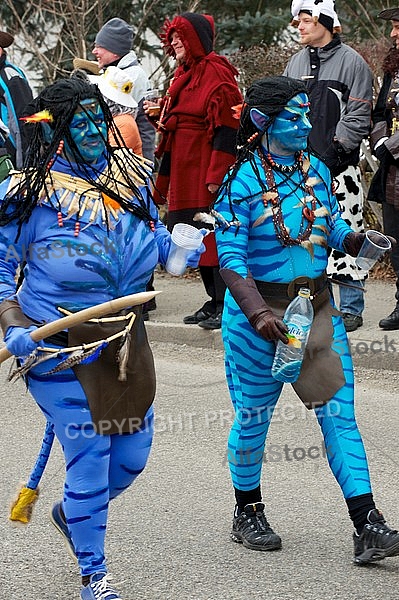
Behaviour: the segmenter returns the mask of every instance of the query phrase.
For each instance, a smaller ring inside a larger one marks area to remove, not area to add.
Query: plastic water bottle
[[[313,307],[310,298],[310,290],[307,288],[300,288],[297,296],[291,301],[286,310],[283,319],[288,329],[288,344],[278,341],[272,367],[272,376],[277,380],[286,383],[293,383],[298,379],[304,356],[305,349],[314,315]]]

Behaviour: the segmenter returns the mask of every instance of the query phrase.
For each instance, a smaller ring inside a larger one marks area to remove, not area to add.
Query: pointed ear
[[[269,117],[257,109],[256,108],[252,108],[251,110],[250,108],[250,116],[253,123],[260,131],[264,132],[270,122],[270,117]]]

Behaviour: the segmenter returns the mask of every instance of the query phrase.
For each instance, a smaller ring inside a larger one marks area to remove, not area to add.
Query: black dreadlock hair
[[[260,79],[256,81],[248,88],[244,101],[237,138],[238,159],[243,159],[260,144],[264,130],[255,138],[254,143],[248,142],[252,135],[260,132],[252,121],[250,114],[250,109],[255,108],[269,117],[266,127],[268,129],[276,117],[285,107],[291,98],[300,93],[307,93],[307,89],[305,84],[297,79],[281,76],[274,76]]]
[[[240,118],[240,123],[236,140],[236,160],[219,189],[214,205],[215,208],[219,198],[224,194],[228,195],[232,216],[232,223],[237,223],[236,217],[231,196],[231,185],[243,163],[249,160],[263,193],[268,190],[255,160],[255,151],[262,146],[262,138],[279,113],[285,108],[290,99],[301,93],[307,94],[307,89],[305,84],[299,80],[283,76],[271,76],[254,81],[248,89],[245,96]],[[269,117],[264,130],[260,131],[252,121],[250,114],[251,108],[255,108]],[[254,198],[251,196],[247,198],[242,198],[241,201]]]
[[[43,189],[49,199],[51,193],[47,189],[46,177],[51,176],[51,165],[61,140],[65,141],[70,149],[66,158],[72,171],[89,183],[91,188],[96,189],[116,201],[124,208],[144,220],[151,222],[152,218],[149,211],[149,203],[152,196],[147,186],[148,200],[145,199],[137,184],[128,173],[133,171],[142,177],[142,166],[134,154],[124,153],[123,158],[114,151],[125,147],[123,139],[113,120],[111,113],[98,87],[83,79],[76,77],[59,80],[45,88],[26,108],[25,112],[28,116],[47,109],[54,119],[49,124],[52,130],[52,137],[50,141],[46,137],[44,128],[40,122],[34,123],[30,142],[20,182],[7,193],[0,207],[0,226],[16,221],[19,225],[18,236],[23,223],[29,219]],[[113,133],[116,145],[115,147],[110,146],[108,139],[103,139],[108,159],[106,170],[98,173],[106,174],[105,183],[93,178],[94,165],[87,165],[70,133],[70,123],[79,105],[90,119],[90,115],[80,103],[84,100],[93,99],[98,102],[103,112],[107,130]],[[110,166],[111,159],[116,163],[129,189],[138,201],[138,204],[126,200],[118,195],[112,185],[114,179]]]

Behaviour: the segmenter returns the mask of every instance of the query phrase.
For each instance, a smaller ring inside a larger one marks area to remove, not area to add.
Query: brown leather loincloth
[[[315,280],[304,277],[299,277],[288,285],[276,284],[259,281],[255,281],[258,289],[265,301],[279,317],[283,317],[286,308],[295,295],[295,289],[302,287],[309,287],[314,296],[312,303],[314,310],[314,318],[306,347],[305,354],[298,380],[292,384],[295,391],[306,407],[310,409],[326,404],[345,383],[345,379],[339,354],[332,349],[333,333],[332,317],[341,313],[330,304],[330,294],[327,284],[327,276],[322,276]],[[293,289],[294,294],[290,294]]]
[[[113,340],[102,351],[98,359],[91,363],[76,365],[72,367],[75,374],[83,388],[88,401],[94,426],[97,432],[106,435],[117,433],[131,433],[138,430],[143,424],[144,418],[155,397],[156,383],[153,356],[149,345],[140,307],[132,310],[137,314],[131,330],[131,342],[127,367],[127,381],[119,381],[119,365],[117,361],[117,355],[121,342],[120,338]],[[68,330],[68,346],[75,346],[106,338],[119,331],[126,325],[125,321],[98,323],[87,322]]]

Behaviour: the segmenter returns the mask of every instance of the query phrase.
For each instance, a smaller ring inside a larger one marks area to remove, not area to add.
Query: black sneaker
[[[221,329],[222,312],[219,312],[200,322],[198,324],[201,328],[209,330],[214,330]]]
[[[198,310],[193,314],[185,317],[183,319],[184,324],[198,324],[201,322],[206,320],[214,314],[203,308],[202,308]]]
[[[281,539],[273,530],[270,526],[264,513],[264,504],[259,502],[253,504],[249,504],[244,507],[244,511],[237,517],[233,519],[233,524],[231,534],[231,538],[234,542],[241,543],[247,548],[255,550],[264,551],[276,550],[282,547]]]
[[[354,563],[358,565],[364,565],[378,561],[388,557],[399,555],[399,534],[397,530],[394,530],[387,526],[384,518],[381,512],[376,509],[372,509],[369,513],[367,518],[368,522],[364,526],[360,535],[354,533],[353,537],[354,541]]]
[[[342,318],[344,323],[345,329],[347,332],[351,332],[356,330],[363,325],[363,320],[362,316],[348,313],[344,313]]]

